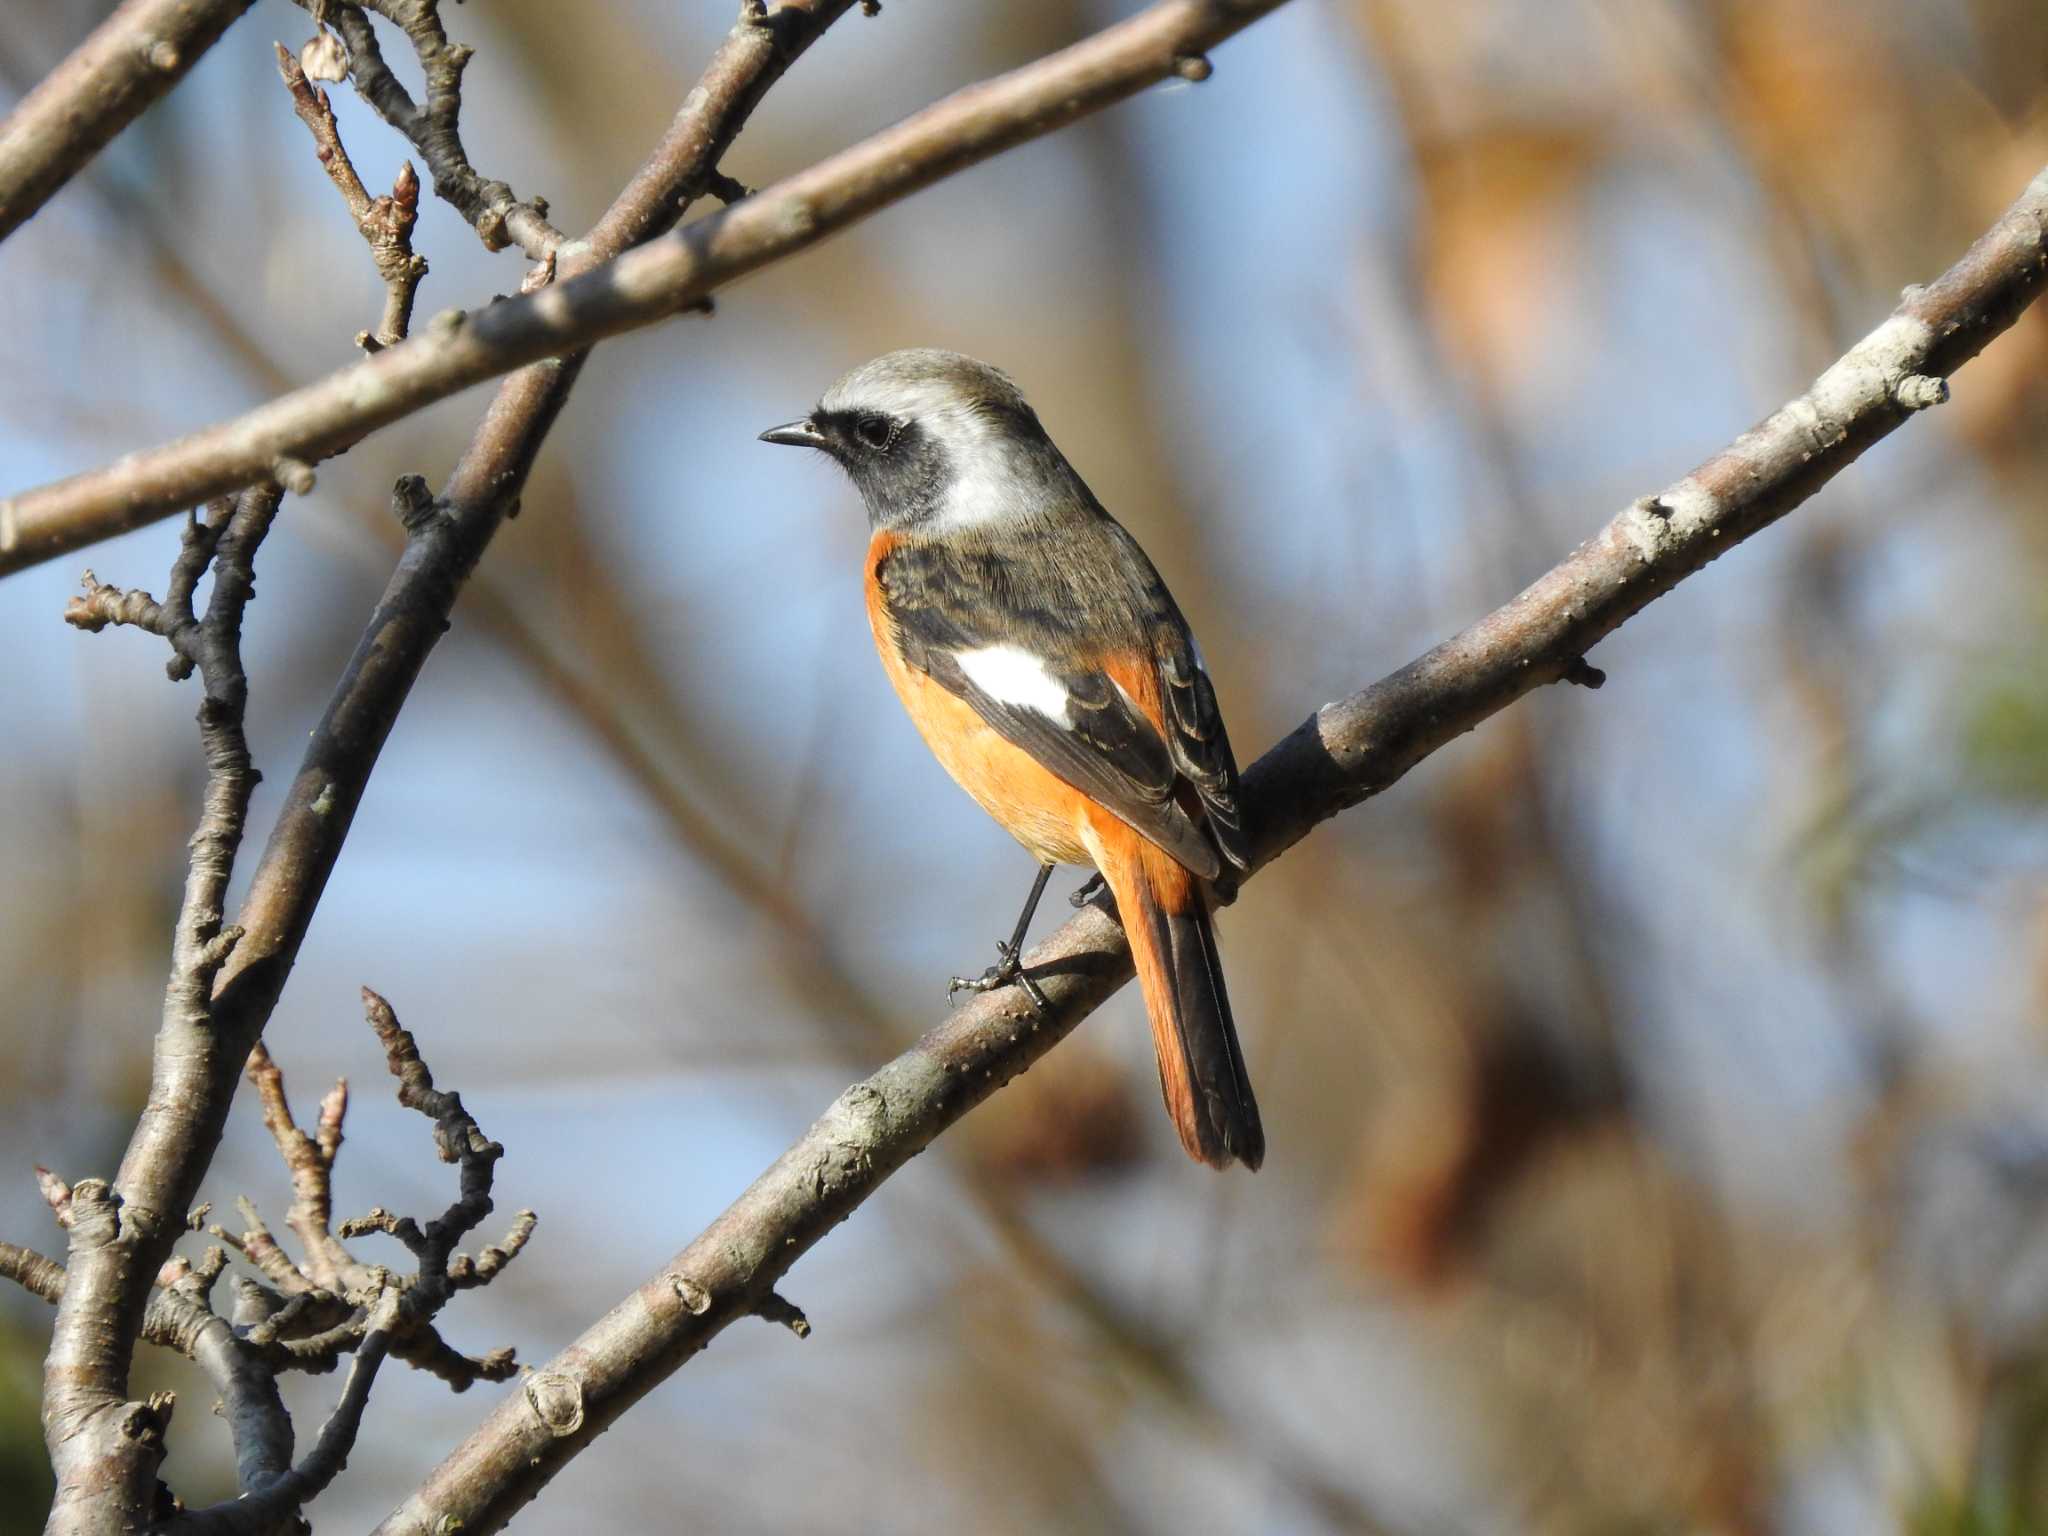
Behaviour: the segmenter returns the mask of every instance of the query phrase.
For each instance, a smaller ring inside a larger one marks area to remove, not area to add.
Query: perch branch
[[[31,217],[56,191],[151,104],[168,92],[251,4],[253,0],[127,0],[0,122],[0,241]]]
[[[810,246],[918,190],[1178,74],[1180,65],[1274,9],[1284,0],[1162,0],[1132,18],[1010,73],[970,86],[815,166],[680,230],[532,294],[508,298],[473,313],[447,312],[408,341],[227,422],[104,467],[0,500],[0,575],[142,524],[266,474],[282,458],[309,463],[439,398],[527,363],[567,353],[698,305],[717,288]],[[742,28],[772,31],[800,7],[787,4]],[[683,184],[686,191],[707,185],[715,159]]]
[[[2042,235],[2048,212],[2048,172],[1933,286],[1909,290],[1900,309],[1791,402],[1660,494],[1637,501],[1507,604],[1380,682],[1318,711],[1249,768],[1242,783],[1255,870],[1278,857],[1323,821],[1392,784],[1424,757],[1544,683],[1582,679],[1585,651],[1691,573],[1800,504],[1908,415],[1945,397],[1934,385],[2011,324],[2048,282]],[[548,1389],[508,1396],[385,1522],[377,1536],[497,1531],[598,1433],[740,1317],[779,1315],[775,1288],[794,1263],[921,1149],[1049,1050],[1133,974],[1124,935],[1099,898],[1025,956],[1050,1007],[1040,1015],[1015,986],[975,998],[866,1080],[852,1086],[701,1235],[531,1378]]]

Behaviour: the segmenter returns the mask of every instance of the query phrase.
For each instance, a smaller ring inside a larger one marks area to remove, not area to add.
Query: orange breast
[[[1042,863],[1093,863],[1082,833],[1090,804],[1085,797],[987,725],[972,707],[929,677],[903,663],[876,571],[897,537],[886,531],[876,533],[865,561],[867,613],[883,667],[911,719],[936,758],[970,796]]]

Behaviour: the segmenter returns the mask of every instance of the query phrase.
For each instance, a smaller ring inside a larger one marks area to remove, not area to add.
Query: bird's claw
[[[1083,885],[1069,895],[1069,904],[1077,910],[1086,906],[1103,890],[1105,883],[1104,877],[1098,872],[1090,877]]]
[[[1035,1010],[1042,1014],[1049,1010],[1049,1003],[1037,983],[1023,970],[1019,948],[1005,941],[998,941],[999,962],[984,971],[980,977],[971,979],[959,976],[950,977],[948,989],[949,997],[963,990],[983,995],[1014,983],[1023,991]]]

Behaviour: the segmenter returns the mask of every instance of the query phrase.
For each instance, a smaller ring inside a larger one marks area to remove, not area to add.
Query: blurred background
[[[1463,739],[1265,873],[1222,921],[1232,988],[1273,1145],[1256,1179],[1187,1163],[1163,1118],[1134,991],[906,1171],[790,1277],[816,1334],[738,1325],[572,1466],[517,1526],[523,1530],[888,1531],[2024,1533],[2048,1529],[2048,399],[2048,317],[2037,310],[1959,376],[1954,399],[1603,645],[1604,691],[1547,690]],[[456,1343],[542,1361],[713,1217],[841,1088],[942,1016],[946,975],[986,964],[1032,868],[926,756],[872,659],[857,584],[865,521],[831,467],[755,443],[854,362],[911,343],[961,348],[1010,369],[1095,490],[1151,551],[1205,641],[1240,758],[1507,598],[1632,497],[1660,488],[1783,400],[1970,242],[2048,159],[2048,19],[2037,0],[1299,0],[1216,52],[1213,81],[1164,88],[952,181],[719,298],[718,310],[603,346],[395,731],[268,1038],[303,1110],[339,1075],[357,1086],[336,1204],[437,1212],[453,1190],[421,1122],[395,1107],[356,989],[377,986],[507,1153],[498,1204],[542,1216],[526,1256],[443,1318]],[[213,420],[347,362],[380,289],[278,80],[269,44],[310,35],[303,11],[262,0],[180,89],[0,251],[0,488],[18,489]],[[110,1173],[141,1099],[199,777],[192,684],[166,684],[159,642],[62,626],[77,558],[0,583],[0,1234],[58,1252],[30,1171]],[[464,129],[477,165],[582,229],[646,152],[731,19],[730,4],[491,2],[446,13],[473,45]],[[258,790],[245,871],[394,558],[389,486],[403,472],[443,482],[485,397],[472,391],[325,464],[263,549],[248,633]],[[1028,60],[1138,6],[893,1],[840,24],[772,94],[724,168],[760,186],[970,80]],[[508,1389],[456,1397],[393,1366],[320,1528],[365,1529]],[[0,1530],[36,1530],[47,1491],[35,1402],[48,1310],[0,1292]],[[517,288],[522,268],[429,200],[420,315]],[[150,1354],[144,1383],[180,1389],[169,1477],[190,1502],[230,1491],[228,1443],[203,1379]],[[0,32],[0,99],[13,100],[86,31],[99,6],[10,0]],[[246,1101],[207,1187],[283,1218],[286,1178]],[[103,579],[160,590],[177,538],[168,524],[90,552]],[[402,146],[337,86],[344,138],[372,191],[389,186]],[[339,1390],[333,1376],[293,1384],[303,1441]]]

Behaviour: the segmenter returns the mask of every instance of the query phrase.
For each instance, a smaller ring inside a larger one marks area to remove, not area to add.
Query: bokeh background
[[[1273,1144],[1261,1175],[1213,1176],[1183,1159],[1160,1112],[1138,1000],[1129,993],[887,1188],[790,1277],[815,1336],[740,1325],[577,1461],[520,1530],[2001,1533],[2048,1529],[2048,532],[2048,318],[2035,312],[1959,377],[1954,399],[1603,645],[1604,692],[1548,690],[1460,741],[1263,875],[1223,920],[1230,979]],[[357,1086],[337,1205],[438,1210],[450,1188],[421,1123],[394,1107],[355,992],[376,985],[499,1140],[499,1206],[542,1215],[526,1257],[444,1320],[456,1342],[542,1360],[700,1228],[853,1077],[941,1016],[946,974],[986,963],[1031,867],[923,753],[871,657],[856,583],[864,520],[830,467],[754,443],[848,366],[896,345],[951,345],[1007,366],[1095,489],[1150,549],[1202,635],[1241,757],[1508,597],[1630,498],[1662,486],[1789,395],[1970,241],[2048,159],[2048,20],[2037,0],[1299,0],[1216,53],[1214,80],[1162,89],[930,191],[677,322],[604,346],[393,735],[268,1039],[303,1107],[340,1074]],[[377,304],[376,278],[278,83],[269,44],[308,36],[304,12],[263,0],[190,79],[0,251],[0,486],[16,489],[204,423],[345,363]],[[0,1233],[56,1251],[29,1169],[108,1173],[140,1101],[198,779],[193,684],[167,685],[157,642],[60,624],[81,559],[0,583]],[[475,47],[465,127],[477,164],[585,227],[653,141],[731,17],[729,4],[490,2],[447,12]],[[472,391],[326,464],[264,548],[249,632],[257,840],[392,561],[391,481],[445,478],[484,397]],[[770,97],[725,168],[754,186],[1136,5],[890,2],[835,29]],[[320,1528],[367,1528],[489,1407],[392,1367]],[[0,1294],[0,1530],[37,1529],[46,1489],[35,1404],[46,1311]],[[517,287],[522,269],[430,202],[421,315]],[[226,1432],[180,1362],[146,1359],[147,1382],[180,1388],[171,1478],[195,1502],[229,1490]],[[6,0],[0,96],[17,97],[99,14],[74,0]],[[207,1187],[283,1217],[285,1178],[245,1103]],[[168,524],[90,552],[102,578],[159,588],[176,542]],[[389,186],[401,146],[338,88],[344,136],[371,187]],[[337,1384],[298,1383],[307,1435]]]

